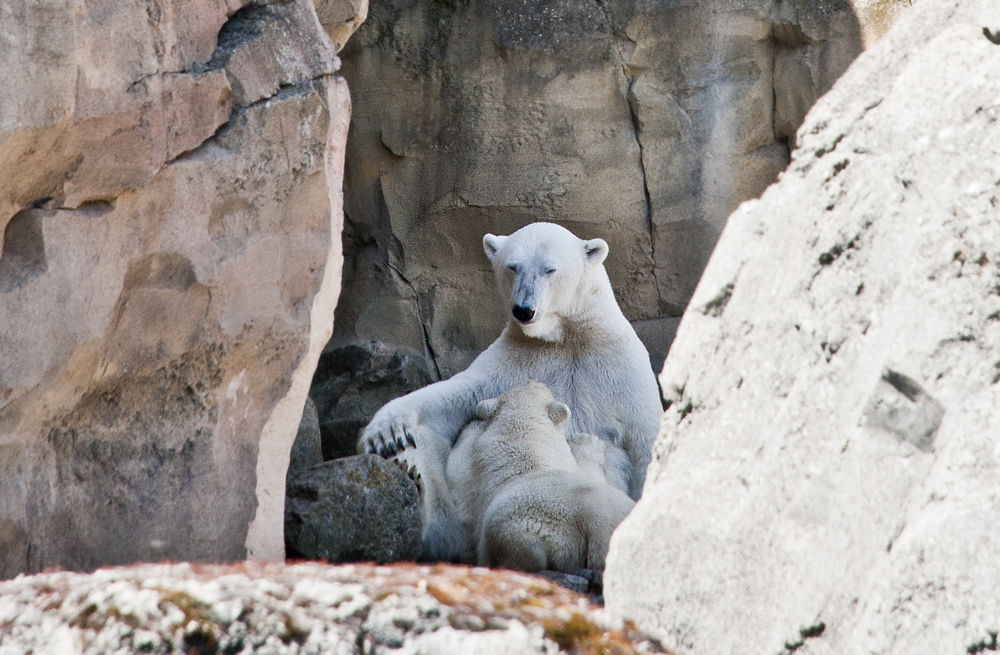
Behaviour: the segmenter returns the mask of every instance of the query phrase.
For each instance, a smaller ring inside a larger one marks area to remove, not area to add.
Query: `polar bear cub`
[[[563,429],[571,414],[568,406],[555,400],[547,386],[533,380],[511,388],[498,397],[480,402],[475,410],[482,422],[473,424],[463,432],[446,465],[449,486],[479,564],[531,571],[554,570],[573,573],[582,568],[603,569],[612,532],[635,505],[627,494],[605,482],[601,462],[590,461],[585,469],[576,461]]]

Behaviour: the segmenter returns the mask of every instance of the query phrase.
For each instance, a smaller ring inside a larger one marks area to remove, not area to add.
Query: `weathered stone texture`
[[[863,54],[809,115],[798,135],[801,143],[781,181],[733,214],[683,319],[660,380],[671,406],[666,413],[643,497],[613,539],[604,583],[608,608],[662,637],[681,653],[870,653],[911,655],[974,652],[990,647],[998,628],[1000,467],[1000,224],[1000,47],[987,37],[1000,27],[1000,6],[992,0],[921,0],[875,47]]]
[[[378,341],[325,349],[320,358],[313,379],[310,394],[315,398],[321,433],[323,456],[326,460],[355,455],[359,433],[381,407],[391,400],[431,383],[434,379],[434,375],[421,353],[404,348],[391,349]]]
[[[478,568],[404,565],[376,567],[371,565],[327,566],[314,563],[253,565],[228,566],[152,565],[100,570],[90,575],[64,572],[46,573],[0,583],[0,652],[81,655],[85,653],[221,653],[382,655],[388,653],[421,653],[429,655],[513,655],[609,652],[624,655],[664,652],[660,645],[619,622],[610,622],[603,610],[588,603],[586,598],[531,575]]]
[[[788,163],[788,145],[806,110],[836,79],[862,47],[858,22],[848,0],[765,0],[668,3],[639,0],[514,0],[411,3],[400,0],[379,3],[344,51],[345,73],[357,98],[347,156],[345,298],[338,308],[335,343],[374,340],[423,352],[445,377],[464,368],[500,332],[507,309],[494,300],[492,274],[480,246],[483,233],[509,233],[531,221],[560,222],[583,238],[602,237],[612,245],[607,267],[621,305],[630,321],[680,317],[728,215],[742,200],[758,196]]]
[[[373,561],[381,563],[416,559],[420,555],[422,526],[420,503],[416,482],[409,478],[402,464],[373,455],[356,455],[321,464],[300,472],[288,482],[285,510],[285,539],[289,557],[326,560],[330,562]]]
[[[318,17],[337,51],[342,49],[350,37],[365,20],[368,13],[368,0],[314,0]]]
[[[315,362],[329,336],[340,275],[341,178],[350,101],[337,59],[309,1],[299,0],[266,6],[218,1],[33,3],[16,0],[0,5],[0,223],[0,512],[0,555],[5,575],[52,566],[81,568],[146,559],[228,560],[251,556],[281,557],[285,466]]]

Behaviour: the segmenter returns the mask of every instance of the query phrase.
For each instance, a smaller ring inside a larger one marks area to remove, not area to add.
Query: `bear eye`
[[[520,267],[516,264],[508,264],[507,267],[511,272],[517,273]]]
[[[544,271],[546,276],[554,274],[556,271],[556,269],[554,268],[549,268]]]

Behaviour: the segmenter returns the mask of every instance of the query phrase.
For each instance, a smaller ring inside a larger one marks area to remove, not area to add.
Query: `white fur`
[[[475,422],[464,430],[449,457],[446,472],[450,492],[457,502],[458,516],[465,529],[470,548],[465,561],[530,571],[555,570],[572,573],[582,568],[603,569],[611,534],[635,504],[624,492],[607,484],[601,476],[583,470],[574,458],[563,427],[571,413],[567,406],[555,400],[546,386],[531,380],[508,390],[498,398],[481,402],[476,411],[483,422]]]
[[[568,405],[572,413],[567,429],[572,443],[589,441],[574,435],[596,435],[605,453],[576,455],[591,463],[590,469],[603,468],[608,482],[623,489],[635,500],[641,493],[662,410],[654,375],[649,365],[648,354],[617,305],[603,262],[609,251],[603,239],[581,240],[562,227],[548,223],[534,223],[508,236],[485,235],[483,242],[510,312],[515,306],[532,307],[535,316],[525,324],[511,316],[501,336],[463,372],[396,399],[381,408],[359,438],[359,451],[395,455],[416,466],[423,480],[424,558],[449,560],[458,558],[469,548],[445,483],[445,464],[458,434],[474,419],[476,406],[484,399],[495,398],[509,388],[532,378],[547,385],[556,399]],[[407,447],[408,436],[416,442],[417,448]]]

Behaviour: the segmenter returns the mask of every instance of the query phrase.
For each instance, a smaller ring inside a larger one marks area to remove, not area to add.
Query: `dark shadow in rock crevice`
[[[23,286],[47,271],[47,263],[43,230],[43,210],[29,209],[20,212],[11,219],[5,228],[0,257],[0,293],[8,293]]]

